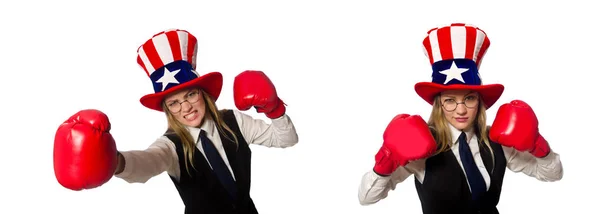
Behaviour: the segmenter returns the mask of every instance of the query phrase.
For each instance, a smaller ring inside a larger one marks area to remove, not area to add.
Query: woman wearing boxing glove
[[[387,197],[389,191],[395,189],[397,184],[414,174],[416,188],[420,199],[423,213],[499,213],[496,207],[499,201],[502,183],[506,168],[514,172],[521,172],[542,181],[557,181],[562,178],[563,172],[559,155],[550,149],[548,144],[538,131],[537,119],[532,109],[524,101],[516,100],[501,106],[491,127],[487,125],[486,110],[496,102],[503,92],[504,88],[501,84],[482,85],[478,69],[481,61],[490,43],[484,31],[476,27],[462,24],[451,25],[430,30],[423,42],[426,52],[433,69],[432,82],[422,82],[415,85],[416,93],[433,107],[427,124],[419,115],[400,114],[391,121],[384,132],[384,143],[375,156],[375,167],[363,175],[358,193],[360,204],[365,205],[373,204]]]
[[[286,113],[286,106],[278,96],[273,84],[263,72],[250,70],[240,73],[234,80],[234,99],[236,107],[240,110],[219,110],[215,103],[220,94],[222,86],[222,74],[215,72],[199,75],[195,69],[197,41],[193,35],[183,30],[168,30],[156,34],[138,49],[138,63],[152,81],[155,92],[144,96],[140,99],[141,104],[150,109],[165,113],[168,124],[168,130],[146,149],[116,152],[113,140],[109,133],[110,127],[107,116],[96,110],[86,110],[82,111],[86,118],[101,118],[105,128],[96,132],[88,125],[86,130],[89,137],[81,138],[57,138],[55,145],[72,148],[81,144],[72,142],[82,139],[88,144],[106,148],[87,152],[96,154],[101,150],[103,156],[91,163],[77,167],[103,170],[96,177],[95,184],[86,188],[95,188],[108,180],[105,174],[109,173],[130,183],[144,183],[153,177],[166,171],[177,189],[185,206],[185,213],[258,213],[249,193],[250,188],[251,154],[249,143],[269,147],[284,148],[293,146],[299,141],[294,125]],[[271,119],[270,124],[241,112],[253,107]],[[72,183],[89,178],[83,176],[62,178],[64,184],[71,184],[68,188],[74,189]],[[63,168],[73,167],[65,161],[61,161]],[[107,158],[107,153],[112,153],[114,158]],[[64,127],[61,132],[70,132]],[[109,165],[104,167],[98,165]]]

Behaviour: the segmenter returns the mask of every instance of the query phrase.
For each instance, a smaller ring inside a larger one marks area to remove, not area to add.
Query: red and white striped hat
[[[148,108],[159,111],[163,111],[161,104],[166,96],[172,92],[182,89],[193,87],[200,88],[209,94],[216,101],[220,95],[223,81],[222,74],[218,72],[212,72],[201,75],[196,71],[197,40],[195,36],[185,30],[171,29],[156,34],[142,45],[138,49],[137,63],[141,66],[151,80],[155,93],[145,95],[140,100],[141,104]]]
[[[428,58],[433,70],[431,82],[420,82],[415,85],[415,90],[419,96],[433,106],[435,96],[443,91],[453,89],[459,90],[466,89],[476,91],[479,93],[486,107],[490,108],[499,98],[503,94],[504,86],[500,84],[493,84],[483,85],[480,77],[479,68],[490,43],[489,39],[484,31],[474,26],[459,23],[456,23],[446,26],[429,30],[423,42],[425,53]]]

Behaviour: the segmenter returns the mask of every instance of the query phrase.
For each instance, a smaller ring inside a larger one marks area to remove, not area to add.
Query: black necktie
[[[482,175],[477,166],[474,160],[473,155],[470,149],[466,139],[466,135],[463,131],[459,137],[459,152],[461,159],[462,164],[466,172],[467,177],[470,187],[471,187],[472,199],[475,200],[479,199],[486,190],[486,185]]]
[[[219,179],[232,198],[236,198],[237,191],[237,187],[235,182],[228,168],[224,162],[218,151],[215,147],[213,143],[206,137],[206,132],[202,129],[200,133],[200,138],[202,145],[204,151],[206,156],[212,167],[213,171]]]

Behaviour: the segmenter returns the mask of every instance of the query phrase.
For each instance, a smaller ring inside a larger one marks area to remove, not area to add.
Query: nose
[[[463,103],[459,103],[461,104],[458,104],[456,110],[454,111],[460,115],[463,115],[467,113],[467,109],[465,104]]]
[[[190,111],[192,107],[190,103],[186,101],[185,101],[179,105],[181,105],[182,112],[188,112]]]

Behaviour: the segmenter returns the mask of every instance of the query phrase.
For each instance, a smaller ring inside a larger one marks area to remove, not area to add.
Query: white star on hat
[[[162,91],[164,91],[166,87],[169,83],[174,83],[179,84],[178,80],[175,77],[175,75],[181,70],[179,69],[178,69],[172,72],[170,71],[165,67],[164,70],[163,76],[155,82],[160,83],[162,83]]]
[[[469,70],[469,68],[458,68],[455,63],[456,62],[453,62],[450,68],[442,71],[440,71],[440,73],[446,75],[446,79],[444,83],[445,84],[446,84],[453,79],[456,79],[464,83],[465,82],[463,78],[462,77],[462,73],[463,73]]]

